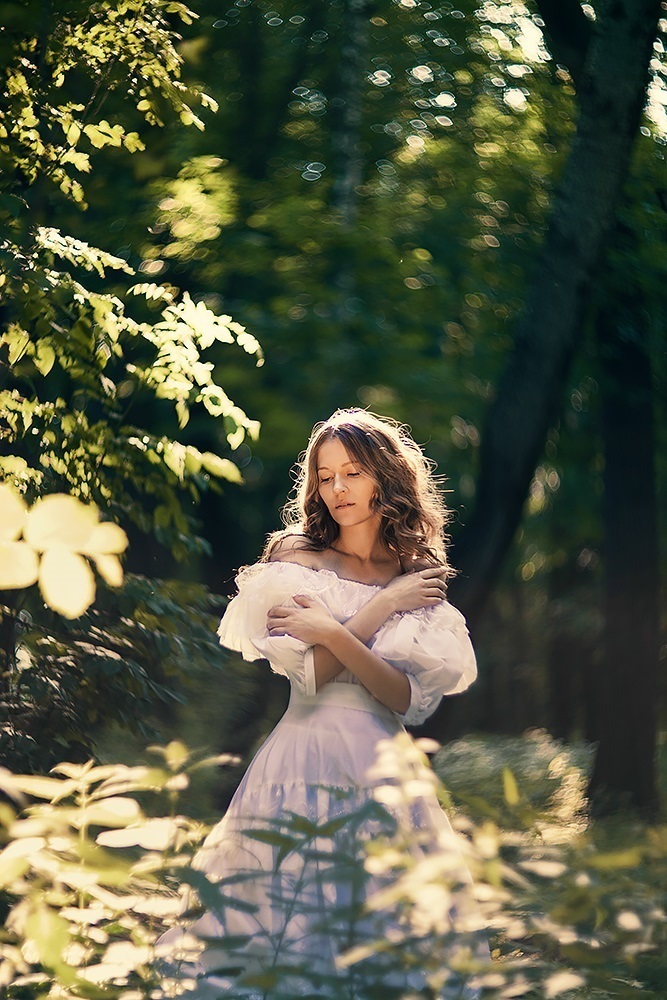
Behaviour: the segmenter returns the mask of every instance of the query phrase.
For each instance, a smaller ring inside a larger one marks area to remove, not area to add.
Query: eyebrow
[[[322,466],[317,468],[318,473],[320,471],[326,470],[330,471],[330,467]],[[343,467],[350,464],[356,465],[357,463],[353,461],[348,461],[344,463],[343,462]]]

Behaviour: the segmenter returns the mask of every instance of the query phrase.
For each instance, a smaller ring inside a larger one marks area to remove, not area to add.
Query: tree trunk
[[[330,198],[330,204],[339,224],[339,239],[333,253],[330,281],[336,292],[333,317],[339,328],[339,336],[349,333],[353,316],[349,304],[356,294],[356,264],[354,248],[354,237],[359,205],[359,188],[364,174],[364,158],[361,146],[361,134],[363,111],[363,95],[365,84],[364,64],[368,41],[368,25],[367,0],[344,0],[338,93],[331,101],[333,118],[332,135],[333,182]]]
[[[602,250],[611,227],[643,106],[648,78],[648,67],[660,9],[660,0],[616,0],[599,7],[594,35],[589,46],[579,93],[580,105],[577,132],[554,202],[551,222],[523,311],[517,324],[514,346],[486,420],[480,450],[480,470],[473,513],[454,550],[454,562],[462,571],[451,587],[454,600],[469,616],[478,613],[492,588],[521,517],[524,501],[548,431],[558,412],[568,370],[585,309],[592,269]]]
[[[659,636],[659,543],[654,459],[655,447],[651,368],[643,326],[635,303],[633,319],[629,320],[630,308],[600,310],[597,323],[600,363],[604,455],[605,589],[604,678],[600,678],[600,743],[589,792],[599,812],[627,804],[654,815],[657,805],[656,772]]]
[[[340,89],[331,102],[336,117],[332,132],[332,145],[334,176],[331,198],[331,206],[339,215],[343,229],[349,230],[356,220],[358,204],[358,189],[363,177],[364,158],[361,149],[361,130],[363,109],[364,71],[364,62],[368,41],[368,27],[367,0],[344,0],[341,53],[339,75]]]

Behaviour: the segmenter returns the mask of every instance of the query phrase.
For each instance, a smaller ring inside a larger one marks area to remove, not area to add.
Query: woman
[[[295,500],[286,507],[286,528],[271,535],[260,562],[241,571],[237,578],[238,594],[230,603],[219,627],[220,642],[249,660],[267,658],[273,670],[290,678],[291,696],[287,712],[252,761],[221,823],[212,832],[195,862],[221,889],[221,899],[191,929],[209,943],[195,972],[197,995],[272,996],[272,983],[281,996],[363,997],[363,982],[386,972],[387,990],[420,985],[419,972],[398,975],[389,949],[377,956],[371,971],[339,973],[335,958],[347,948],[387,933],[388,922],[363,911],[363,900],[385,883],[379,874],[359,882],[359,840],[387,832],[387,823],[373,806],[373,767],[379,743],[403,731],[403,723],[419,725],[435,710],[443,695],[462,691],[476,678],[476,661],[462,614],[445,601],[446,583],[452,572],[446,561],[444,530],[447,514],[427,459],[403,427],[362,410],[342,410],[314,428],[298,474]],[[434,796],[411,807],[411,821],[434,840],[451,830]]]

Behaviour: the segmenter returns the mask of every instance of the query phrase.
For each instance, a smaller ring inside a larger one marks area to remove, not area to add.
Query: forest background
[[[445,705],[427,729],[443,741],[470,731],[514,735],[533,728],[600,744],[591,787],[600,805],[626,803],[655,814],[664,686],[665,438],[667,223],[664,3],[466,3],[236,0],[227,10],[206,0],[193,5],[128,2],[112,4],[3,3],[0,37],[4,82],[2,152],[2,470],[29,502],[59,490],[94,502],[129,534],[124,584],[100,558],[97,602],[82,616],[58,612],[7,576],[2,618],[2,761],[16,770],[44,770],[60,759],[84,759],[92,751],[133,760],[149,737],[175,735],[246,756],[280,713],[288,695],[281,681],[216,649],[214,627],[238,567],[256,559],[291,487],[290,468],[314,424],[338,407],[361,405],[405,422],[447,479],[456,580],[450,598],[469,616],[481,674],[472,692]],[[203,812],[225,803],[229,785],[209,789]]]

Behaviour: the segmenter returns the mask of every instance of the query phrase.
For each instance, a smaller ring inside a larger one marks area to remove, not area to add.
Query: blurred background
[[[147,490],[145,530],[129,522],[128,579],[165,581],[146,592],[161,606],[143,614],[147,629],[163,614],[185,637],[193,619],[204,634],[232,592],[234,571],[257,558],[292,486],[290,471],[314,424],[339,407],[361,406],[405,422],[446,480],[453,562],[460,570],[450,598],[467,614],[479,661],[480,679],[466,696],[449,701],[426,728],[443,742],[470,732],[512,736],[540,728],[555,738],[600,744],[592,789],[651,811],[657,806],[657,763],[665,706],[664,581],[667,519],[667,303],[667,102],[664,4],[621,4],[622,16],[598,4],[545,0],[444,3],[421,0],[239,0],[226,4],[196,0],[192,23],[181,24],[175,3],[163,13],[182,64],[182,81],[218,103],[199,112],[205,128],[185,128],[188,113],[164,114],[162,127],[145,119],[131,59],[122,63],[131,84],[108,89],[104,119],[136,131],[145,148],[105,147],[84,179],[87,211],[49,188],[28,201],[33,222],[54,226],[129,263],[138,281],[172,286],[247,328],[264,349],[262,367],[238,344],[213,345],[207,353],[217,380],[249,417],[262,423],[259,437],[230,442],[230,423],[195,405],[184,428],[165,399],[132,398],[132,423],[235,462],[243,477],[180,500],[205,544],[179,552],[159,533],[165,519]],[[66,747],[94,745],[102,756],[133,759],[148,733],[247,755],[280,714],[288,692],[262,665],[243,665],[201,639],[196,657],[172,637],[143,652],[142,679],[120,679],[103,707],[89,671],[72,682],[71,695],[95,705]],[[14,52],[23,16],[41,14],[44,37],[59,30],[51,4],[2,4],[6,55]],[[218,785],[201,811],[224,804],[229,789]],[[121,293],[128,283],[112,274],[104,287]],[[64,86],[84,89],[83,69]]]

